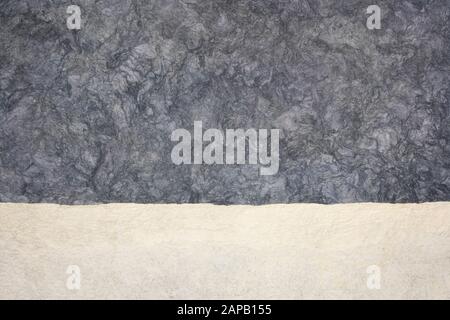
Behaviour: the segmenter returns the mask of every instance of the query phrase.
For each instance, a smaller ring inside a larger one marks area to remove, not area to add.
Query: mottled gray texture
[[[449,1],[311,0],[257,1],[165,0],[153,1],[137,0],[85,1],[1,0],[0,5],[0,202],[98,203],[102,202],[199,202],[256,204],[282,202],[405,202],[450,200],[450,88]],[[170,133],[176,128],[192,129],[194,120],[203,120],[205,128],[278,128],[282,130],[279,174],[260,177],[257,166],[172,165]],[[80,4],[83,22],[81,31],[69,31],[65,25],[68,4]],[[366,29],[366,7],[375,3],[382,8],[382,30]]]

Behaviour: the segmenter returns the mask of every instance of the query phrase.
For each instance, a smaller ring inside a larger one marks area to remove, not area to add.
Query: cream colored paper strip
[[[120,204],[89,206],[66,206],[35,204],[0,204],[0,299],[30,298],[37,299],[125,298],[166,299],[296,299],[329,298],[336,299],[423,298],[427,299],[450,298],[450,203],[428,204],[352,204],[327,206],[310,204],[255,206],[175,205],[148,205]]]

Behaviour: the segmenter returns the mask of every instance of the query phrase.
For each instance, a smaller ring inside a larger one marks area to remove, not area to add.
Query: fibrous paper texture
[[[450,200],[449,7],[447,0],[423,1],[348,0],[344,1],[304,0],[295,1],[125,0],[103,1],[4,1],[0,5],[1,28],[0,35],[0,202],[47,202],[63,204],[86,204],[108,202],[255,204],[310,202],[321,203],[366,202],[417,202]],[[260,176],[258,165],[175,165],[171,158],[171,135],[178,127],[192,131],[194,121],[202,121],[204,129],[280,129],[279,170],[274,175]],[[380,29],[369,29],[367,8],[375,4],[381,9]],[[67,12],[69,4],[80,7],[80,29],[69,30],[67,25],[77,27]]]
[[[325,205],[304,204],[259,206],[161,205],[120,204],[91,206],[66,206],[35,204],[0,204],[0,298],[82,299],[320,299],[450,299],[450,214],[450,203],[422,204],[369,204]]]

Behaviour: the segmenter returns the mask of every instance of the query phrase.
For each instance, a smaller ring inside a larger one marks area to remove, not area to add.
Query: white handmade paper
[[[305,204],[258,206],[166,205],[117,204],[90,206],[67,206],[36,204],[0,204],[0,299],[118,299],[301,299],[324,298],[339,299],[422,298],[427,299],[450,298],[450,203],[423,204],[369,204],[323,205]]]

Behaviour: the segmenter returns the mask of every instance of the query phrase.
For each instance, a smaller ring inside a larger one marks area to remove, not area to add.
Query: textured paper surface
[[[209,299],[235,299],[380,298],[450,298],[450,203],[434,203],[430,204],[397,204],[306,205],[234,206],[194,205],[145,205],[123,204],[91,206],[66,206],[35,204],[0,204],[0,298],[79,299],[83,298]],[[81,271],[81,290],[69,290],[66,286],[68,265],[78,265]],[[367,289],[367,266],[376,265],[381,269],[381,287],[377,290]]]
[[[396,203],[450,201],[450,37],[449,33],[450,9],[449,0],[259,0],[119,0],[97,1],[88,0],[32,1],[2,0],[0,8],[0,181],[0,202],[78,204],[111,203],[201,203],[234,204],[394,202]],[[202,121],[204,129],[280,129],[280,167],[277,175],[261,177],[257,165],[175,165],[171,158],[173,131],[181,127],[193,133],[194,121]],[[67,5],[78,4],[81,10],[81,30],[67,30]],[[367,7],[378,4],[381,11],[381,30],[368,30]]]

